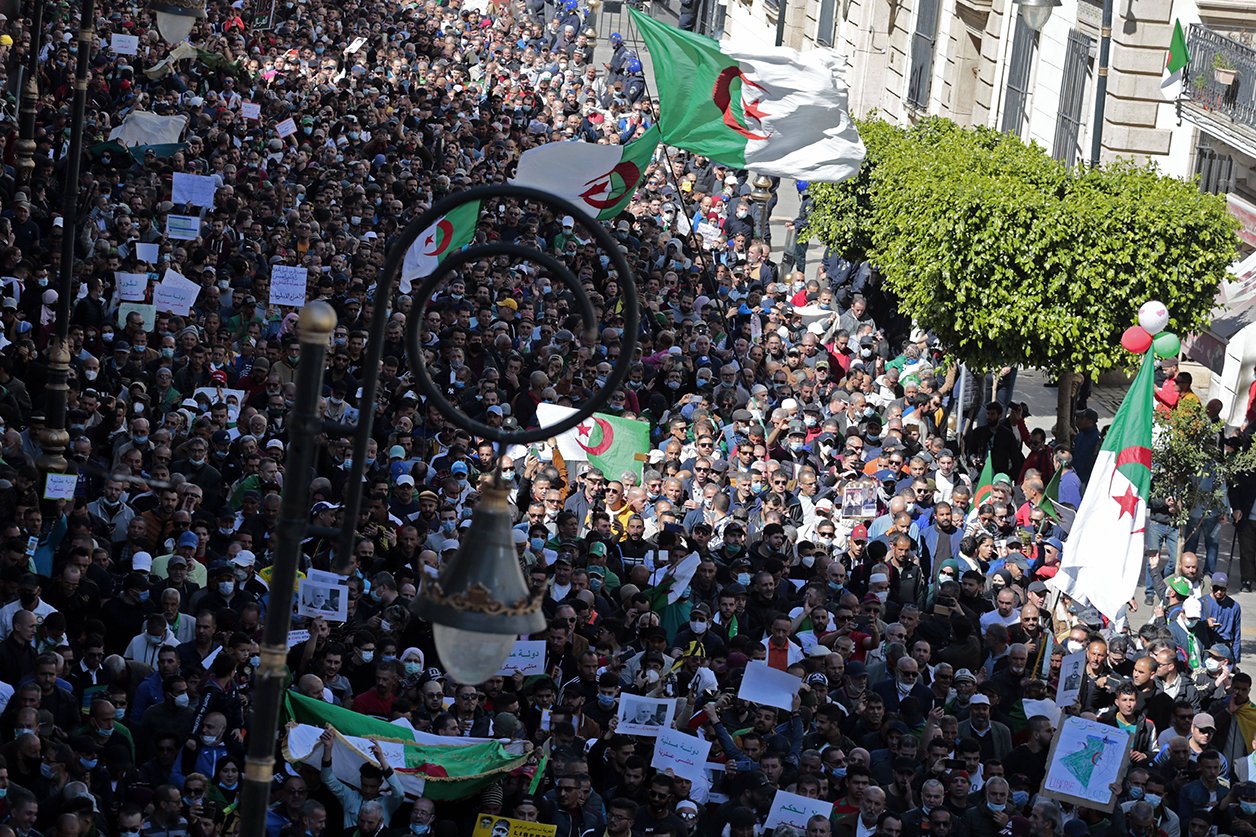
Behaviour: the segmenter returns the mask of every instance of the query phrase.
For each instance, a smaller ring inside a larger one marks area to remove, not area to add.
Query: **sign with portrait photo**
[[[298,615],[309,618],[316,618],[320,617],[329,622],[343,622],[347,620],[348,598],[348,586],[322,584],[306,579],[298,582]]]
[[[663,729],[669,728],[672,724],[676,706],[674,699],[659,699],[625,693],[620,695],[617,732],[621,734],[657,737]]]

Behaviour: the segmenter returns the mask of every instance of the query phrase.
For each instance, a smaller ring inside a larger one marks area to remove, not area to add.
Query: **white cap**
[[[413,487],[415,484],[414,478],[406,473],[396,478],[396,485],[407,485]]]
[[[139,572],[150,572],[153,565],[153,557],[147,552],[137,552],[132,555],[132,570]]]
[[[256,562],[256,558],[253,552],[248,550],[241,550],[231,559],[231,563],[242,568],[246,568],[254,566]]]
[[[972,696],[969,701],[970,705],[990,705],[990,700],[988,696],[981,693],[977,693]]]
[[[460,542],[455,539],[447,539],[443,541],[441,550],[442,552],[459,550]]]
[[[1183,605],[1183,613],[1188,618],[1200,618],[1202,615],[1202,605],[1200,601],[1197,597],[1192,596],[1185,601]]]
[[[869,584],[884,583],[888,583],[888,576],[884,573],[872,573],[869,577]]]
[[[561,219],[561,223],[564,228],[570,228],[574,227],[574,218],[568,214]]]

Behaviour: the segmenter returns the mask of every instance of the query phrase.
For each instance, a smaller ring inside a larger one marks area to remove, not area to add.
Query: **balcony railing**
[[[1198,24],[1190,26],[1188,38],[1189,66],[1184,94],[1198,105],[1251,128],[1256,128],[1256,51]]]

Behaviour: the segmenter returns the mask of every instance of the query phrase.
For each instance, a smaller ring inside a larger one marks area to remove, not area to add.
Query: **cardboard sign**
[[[44,499],[57,500],[73,500],[78,479],[78,474],[65,474],[47,473],[46,479]]]
[[[142,318],[142,324],[145,331],[152,331],[155,325],[156,317],[156,307],[151,304],[123,302],[118,306],[116,324],[119,328],[125,327],[127,315],[133,312],[139,313]]]
[[[1042,795],[1083,807],[1111,812],[1117,799],[1110,786],[1122,782],[1128,766],[1133,737],[1116,728],[1077,716],[1069,716],[1064,719],[1052,743],[1047,762],[1047,775],[1041,791]]]
[[[241,115],[244,119],[253,120],[260,120],[261,116],[261,107],[260,103],[246,101],[241,103]]]
[[[747,665],[738,694],[739,699],[787,710],[792,709],[793,699],[802,685],[802,679],[789,673],[772,668],[764,661],[755,660]]]
[[[199,238],[201,220],[199,216],[187,216],[171,214],[167,216],[166,233],[167,237],[176,240],[185,240],[190,241]]]
[[[300,307],[305,305],[309,270],[307,268],[281,265],[274,265],[272,269],[269,296],[270,304],[279,306]]]
[[[671,727],[676,707],[675,699],[658,699],[625,693],[620,696],[619,703],[617,732],[621,734],[657,737],[663,730]]]
[[[114,54],[134,56],[138,54],[139,36],[116,33],[111,33],[110,49]]]
[[[1085,678],[1086,651],[1082,650],[1068,655],[1062,659],[1055,703],[1058,707],[1065,708],[1071,706],[1078,700]]]
[[[148,284],[148,273],[130,273],[116,272],[115,276],[120,300],[126,302],[143,302],[146,296]]]
[[[557,830],[557,826],[553,824],[525,821],[500,816],[481,813],[477,815],[475,828],[471,837],[555,837]]]
[[[137,243],[135,245],[136,258],[140,261],[150,265],[154,265],[158,263],[160,259],[160,245],[156,243]]]
[[[774,798],[764,827],[769,830],[783,824],[790,826],[802,833],[806,833],[808,821],[814,816],[831,817],[833,804],[825,801],[778,790]]]
[[[511,676],[517,672],[527,676],[545,674],[546,640],[517,640],[510,654],[502,666],[498,674],[505,676]]]
[[[175,172],[172,181],[172,202],[176,204],[188,204],[200,207],[213,208],[218,182],[214,177]]]
[[[705,765],[710,753],[711,743],[695,736],[673,729],[663,729],[657,737],[651,767],[661,771],[670,769],[674,775],[699,783],[705,776]]]
[[[280,138],[285,138],[296,133],[297,128],[293,118],[289,117],[276,125],[276,132]]]

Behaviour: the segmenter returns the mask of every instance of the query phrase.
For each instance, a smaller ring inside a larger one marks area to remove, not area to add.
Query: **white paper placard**
[[[676,708],[675,699],[657,699],[632,694],[622,693],[619,700],[617,732],[621,734],[655,737],[663,730],[671,726]]]
[[[156,243],[137,243],[135,245],[137,259],[148,264],[153,265],[157,264],[160,258],[160,245]]]
[[[201,221],[200,216],[187,216],[171,214],[167,216],[166,233],[167,237],[176,240],[194,240],[199,237]]]
[[[244,119],[255,120],[260,120],[261,116],[261,108],[260,103],[246,101],[241,103],[241,115]]]
[[[1078,700],[1085,676],[1086,653],[1084,649],[1067,655],[1062,659],[1056,697],[1056,706],[1063,708],[1069,707]]]
[[[269,301],[271,305],[298,307],[305,305],[306,301],[306,292],[309,272],[307,268],[298,266],[274,265],[272,269],[269,296]]]
[[[362,46],[364,46],[367,40],[366,37],[360,36],[354,39],[346,50],[346,54],[353,54],[360,50]]]
[[[78,478],[78,474],[64,474],[48,473],[46,477],[44,499],[57,500],[73,500]]]
[[[348,586],[319,584],[306,579],[298,583],[298,615],[313,618],[320,617],[329,622],[343,622],[347,620],[348,598]]]
[[[133,56],[138,54],[139,36],[117,33],[111,33],[110,49],[114,54],[121,55],[129,55]]]
[[[296,133],[297,129],[294,119],[290,117],[277,124],[275,129],[280,138],[285,138]]]
[[[517,640],[511,652],[499,671],[498,675],[511,676],[517,672],[527,676],[545,674],[546,640]]]
[[[148,284],[148,273],[130,273],[116,272],[115,277],[120,301],[141,302],[145,300]]]
[[[210,208],[214,207],[215,194],[218,187],[217,181],[214,177],[178,172],[174,172],[172,180],[172,202],[176,204],[188,204],[200,207]]]
[[[288,633],[287,644],[290,648],[306,641],[310,638],[310,630],[301,629],[299,630],[293,630]]]
[[[807,822],[814,816],[818,815],[830,818],[833,808],[833,803],[778,790],[774,798],[764,828],[769,830],[783,824],[791,826],[804,834],[807,829]]]
[[[791,710],[793,699],[802,684],[802,679],[787,672],[780,671],[771,667],[764,661],[755,660],[750,662],[746,667],[738,694],[739,699],[787,710]]]
[[[669,769],[676,775],[694,782],[701,782],[705,777],[705,766],[711,747],[711,742],[677,730],[668,728],[661,731],[657,737],[651,767],[661,771]]]
[[[158,311],[164,311],[183,316],[189,313],[200,292],[200,286],[173,270],[167,269],[161,281],[154,289],[153,303]]]

